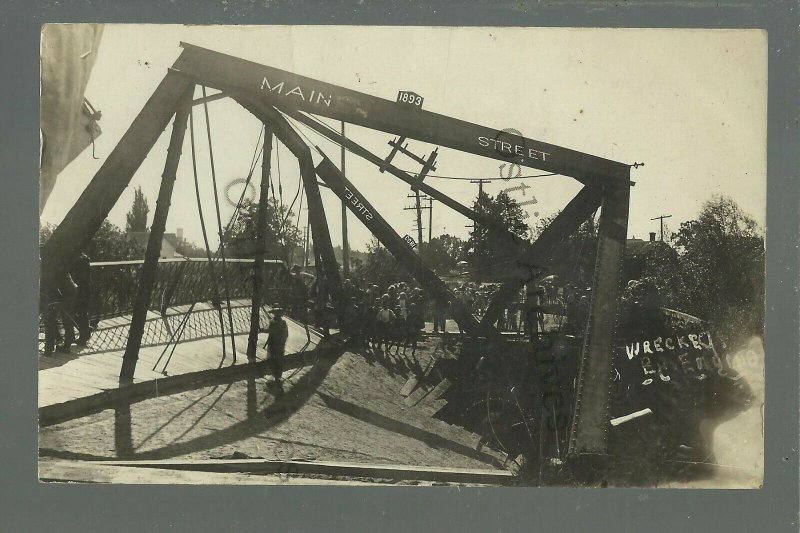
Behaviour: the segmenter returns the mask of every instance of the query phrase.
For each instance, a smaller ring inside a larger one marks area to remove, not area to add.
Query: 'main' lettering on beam
[[[318,104],[323,103],[330,108],[332,97],[332,95],[324,96],[323,94],[312,89],[307,97],[300,86],[295,86],[288,91],[284,91],[286,82],[282,81],[274,85],[270,83],[267,77],[263,77],[261,86],[261,90],[267,90],[270,92],[274,92],[281,96],[292,96],[297,97],[306,102]]]

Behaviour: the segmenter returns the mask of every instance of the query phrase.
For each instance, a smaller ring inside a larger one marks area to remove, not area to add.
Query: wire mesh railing
[[[234,334],[247,333],[250,323],[250,302],[256,277],[254,259],[227,259],[224,275],[221,262],[198,258],[160,259],[157,268],[155,285],[151,293],[141,346],[165,345],[171,342],[193,340],[230,334],[230,326],[226,319],[223,333],[218,317],[220,307],[227,313],[227,301],[230,300]],[[88,348],[90,352],[122,350],[127,342],[131,314],[136,301],[143,260],[99,262],[90,263],[91,278],[88,312],[93,331]],[[261,273],[262,303],[270,307],[274,302],[286,307],[288,296],[288,271],[282,261],[266,260]],[[39,350],[44,350],[44,322],[40,316]],[[175,335],[176,330],[180,330],[180,335]]]
[[[196,258],[160,259],[157,270],[156,282],[151,294],[148,309],[164,313],[168,308],[198,302],[215,302],[214,284],[216,284],[220,299],[242,299],[251,297],[255,275],[255,261],[251,259],[227,259],[224,275],[221,263],[217,260],[211,263],[206,259]],[[91,293],[89,312],[95,321],[131,313],[137,294],[143,260],[91,263]],[[265,293],[263,300],[267,302],[280,301],[288,270],[282,261],[265,261],[262,277]]]

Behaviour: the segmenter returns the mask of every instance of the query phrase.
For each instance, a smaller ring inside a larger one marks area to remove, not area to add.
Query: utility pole
[[[427,198],[429,204],[427,208],[429,211],[429,220],[428,235],[429,239],[428,242],[430,243],[432,239],[432,210],[433,198],[429,196]]]
[[[418,182],[422,183],[425,177],[432,171],[436,170],[435,162],[438,155],[438,147],[433,150],[426,158],[419,156],[409,150],[406,142],[406,137],[400,137],[387,142],[393,149],[384,161],[387,165],[391,163],[394,158],[398,153],[401,153],[423,166],[421,170],[417,175]],[[422,198],[418,187],[412,185],[413,195],[409,195],[408,198],[415,197],[415,207],[403,209],[409,210],[416,209],[416,225],[419,250],[423,242],[423,229],[421,212],[423,208],[421,205]],[[381,167],[379,172],[384,172],[386,167]]]
[[[416,211],[417,227],[418,237],[420,245],[420,250],[422,245],[423,233],[421,214],[420,193],[418,187],[415,191],[415,203]]]
[[[470,183],[474,184],[478,184],[479,190],[478,195],[479,200],[481,198],[480,197],[483,193],[483,185],[484,183],[488,183],[492,180],[484,179],[479,179],[475,180],[470,180]]]
[[[660,241],[663,242],[664,240],[664,219],[672,217],[672,215],[660,215],[660,216],[652,218],[650,219],[653,220],[660,220]]]
[[[344,198],[341,203],[342,229],[342,260],[343,278],[349,278],[349,247],[347,227],[347,208]],[[341,172],[346,175],[345,162],[345,154],[346,150],[344,144],[341,144]],[[341,131],[342,137],[345,137],[345,124],[343,120],[341,123]]]
[[[420,245],[423,243],[423,228],[421,214],[421,210],[432,210],[432,198],[425,195],[420,195],[419,190],[416,190],[414,194],[407,195],[407,198],[414,198],[416,202],[416,206],[404,207],[404,210],[416,210],[416,228],[418,237],[418,241]],[[430,242],[432,234],[432,217],[429,213],[428,242]],[[429,202],[429,206],[422,206],[420,202],[426,200]]]

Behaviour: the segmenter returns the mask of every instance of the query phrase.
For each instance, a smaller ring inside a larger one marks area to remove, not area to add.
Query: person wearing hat
[[[273,316],[267,328],[260,328],[260,331],[268,333],[268,338],[266,344],[268,355],[268,361],[271,368],[277,385],[281,386],[282,368],[282,362],[284,354],[286,342],[288,338],[288,326],[283,317],[283,309],[275,303],[272,310]]]

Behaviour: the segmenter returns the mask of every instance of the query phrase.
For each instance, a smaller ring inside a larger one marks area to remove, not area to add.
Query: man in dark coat
[[[288,338],[288,326],[283,317],[283,309],[276,305],[273,309],[273,317],[266,329],[262,328],[261,331],[267,333],[268,337],[266,345],[268,354],[268,360],[274,376],[276,385],[281,386],[282,382],[281,380],[283,369],[282,365],[286,342]]]

